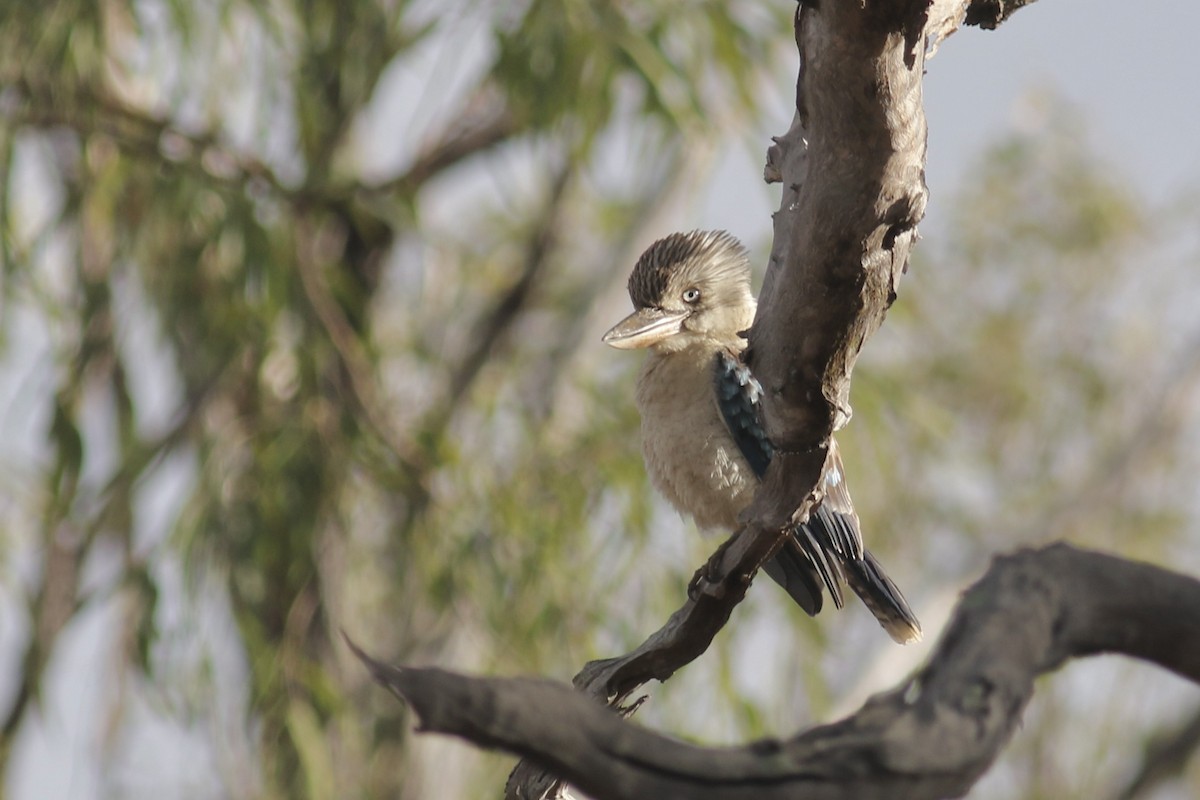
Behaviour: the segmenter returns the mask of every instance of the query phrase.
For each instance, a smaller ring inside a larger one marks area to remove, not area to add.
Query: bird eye
[[[701,294],[699,289],[693,287],[686,290],[682,293],[682,298],[686,303],[693,304],[699,301]]]

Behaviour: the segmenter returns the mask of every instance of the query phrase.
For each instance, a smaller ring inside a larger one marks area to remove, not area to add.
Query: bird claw
[[[697,569],[687,587],[687,594],[689,599],[694,602],[699,600],[702,595],[711,594],[720,595],[719,591],[714,592],[713,587],[720,587],[720,582],[716,578],[711,560]]]
[[[701,567],[697,569],[688,585],[688,598],[694,601],[698,600],[701,595],[708,595],[719,598],[725,594],[725,583],[731,576],[726,576],[722,570],[722,563],[724,555],[729,546],[738,537],[734,536],[728,539],[721,544]],[[747,585],[750,581],[750,576],[742,575],[740,580]]]
[[[713,589],[721,586],[721,559],[732,540],[725,540],[708,558],[695,573],[688,584],[688,600],[699,600],[701,595],[715,594]],[[718,589],[717,594],[725,594]]]

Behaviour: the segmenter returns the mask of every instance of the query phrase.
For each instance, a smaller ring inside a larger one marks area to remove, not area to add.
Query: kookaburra
[[[652,483],[677,510],[693,517],[701,529],[738,529],[740,514],[750,503],[774,453],[760,420],[762,388],[741,358],[747,344],[743,334],[752,324],[757,303],[750,289],[750,267],[746,249],[727,231],[675,233],[652,244],[639,258],[627,285],[635,311],[605,334],[602,341],[619,349],[649,350],[637,381],[636,402],[640,412],[643,455]],[[859,521],[852,505],[837,444],[831,439],[822,477],[822,500],[764,569],[811,616],[823,608],[822,586],[839,609],[843,604],[843,583],[853,589],[895,641],[905,643],[921,639],[920,625],[903,596],[863,544]]]

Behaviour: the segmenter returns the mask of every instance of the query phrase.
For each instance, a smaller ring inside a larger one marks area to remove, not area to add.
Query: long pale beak
[[[655,308],[643,308],[632,313],[607,332],[602,338],[603,342],[617,349],[634,349],[650,347],[679,332],[683,321],[688,315],[687,311],[671,312]]]

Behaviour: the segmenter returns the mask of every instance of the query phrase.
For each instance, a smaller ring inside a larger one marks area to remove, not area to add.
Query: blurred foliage
[[[636,446],[636,412],[606,402],[627,376],[576,358],[597,295],[616,293],[652,210],[693,177],[683,168],[694,149],[757,115],[755,88],[772,47],[786,43],[787,13],[706,1],[681,20],[673,4],[327,2],[323,0],[5,4],[0,25],[0,232],[8,368],[21,372],[20,352],[43,348],[33,392],[17,393],[4,424],[30,432],[4,466],[31,494],[17,506],[5,549],[32,554],[38,566],[6,572],[4,582],[26,596],[27,629],[15,700],[4,705],[4,768],[38,708],[47,668],[76,612],[120,601],[123,635],[114,637],[124,689],[104,712],[112,724],[102,750],[132,753],[121,719],[127,691],[152,703],[157,715],[207,739],[219,786],[233,797],[442,796],[499,784],[508,760],[457,753],[454,769],[420,754],[401,707],[379,696],[338,640],[340,629],[394,659],[569,677],[583,660],[645,631],[640,607],[613,612],[605,598],[644,547],[652,512]],[[153,486],[184,485],[173,500],[156,497]]]
[[[630,388],[636,359],[605,357],[590,338],[625,308],[619,287],[661,208],[703,184],[695,156],[757,121],[773,53],[790,49],[789,7],[724,2],[597,4],[577,0],[434,4],[384,0],[62,2],[0,6],[0,255],[5,456],[1,587],[24,619],[0,750],[7,782],[48,705],[47,676],[89,611],[110,611],[100,732],[86,735],[105,765],[97,794],[175,796],[193,779],[204,797],[448,797],[497,791],[511,760],[413,736],[404,710],[372,685],[338,640],[341,629],[387,659],[501,673],[539,673],[567,679],[585,659],[621,652],[662,622],[712,543],[688,539],[645,488]],[[1069,113],[987,151],[946,235],[926,241],[885,327],[865,351],[843,444],[868,535],[923,614],[983,567],[990,552],[1060,535],[1166,563],[1187,551],[1189,415],[1197,377],[1185,272],[1151,253],[1168,230],[1078,143]],[[663,686],[640,715],[645,723],[709,742],[781,733],[829,715],[877,667],[899,659],[864,612],[804,619],[770,589],[753,593],[709,656]],[[1090,711],[1096,695],[1056,686],[1039,696],[1022,740],[1000,770],[1024,796],[1089,793],[1129,761],[1079,777],[1095,751],[1054,747],[1082,716],[1127,720],[1128,702]],[[174,761],[146,765],[147,731],[173,730],[198,778]]]

